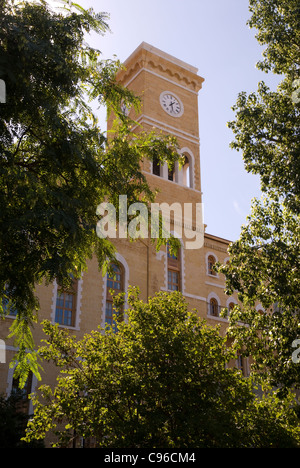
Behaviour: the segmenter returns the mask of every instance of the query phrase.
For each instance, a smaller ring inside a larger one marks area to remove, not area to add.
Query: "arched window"
[[[191,188],[191,171],[190,162],[188,157],[185,153],[184,158],[185,162],[182,168],[183,174],[183,185],[189,188]]]
[[[219,316],[219,306],[217,300],[215,298],[211,298],[209,302],[209,314],[216,317]]]
[[[178,250],[176,255],[170,252],[169,244],[167,244],[167,250],[168,272],[168,290],[173,291],[179,291],[181,288],[181,276],[180,271],[181,273],[180,253],[180,249]]]
[[[78,280],[74,279],[71,284],[69,288],[63,288],[62,286],[58,285],[56,301],[55,318],[55,322],[61,325],[75,327],[76,313],[77,300],[78,284]]]
[[[167,180],[172,181],[189,188],[194,188],[194,157],[192,153],[186,148],[182,149],[183,161],[183,165],[181,166],[178,161],[175,162],[172,168],[169,168],[167,163],[161,164],[158,158],[153,158],[152,163],[152,174],[163,178]]]
[[[194,175],[195,163],[195,159],[193,154],[189,148],[186,147],[181,149],[181,153],[183,160],[183,164],[180,168],[179,182],[184,186],[190,188],[194,189]]]
[[[113,273],[107,273],[107,283],[106,287],[107,289],[106,293],[105,316],[105,323],[109,324],[109,325],[113,326],[114,324],[113,316],[115,313],[113,306],[113,299],[114,295],[118,294],[124,291],[124,273],[122,265],[118,263],[114,263],[112,266]]]
[[[215,266],[216,260],[214,256],[213,255],[209,255],[207,261],[208,274],[213,276],[217,276],[217,274],[213,267]]]

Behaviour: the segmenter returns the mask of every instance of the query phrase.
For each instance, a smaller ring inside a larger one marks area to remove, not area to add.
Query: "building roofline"
[[[228,245],[229,244],[233,241],[224,238],[207,233],[205,233],[204,236],[205,237],[215,241],[223,243]]]
[[[142,49],[143,49],[152,53],[166,60],[187,70],[192,73],[197,74],[199,69],[195,67],[159,49],[145,42],[142,42],[131,54],[123,63],[126,67],[126,64],[130,62],[135,55]]]

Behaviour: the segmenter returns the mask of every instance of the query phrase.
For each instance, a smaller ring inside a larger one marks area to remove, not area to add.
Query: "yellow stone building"
[[[166,247],[157,252],[147,237],[130,243],[127,239],[114,239],[117,250],[116,274],[114,278],[103,277],[99,271],[96,258],[89,261],[87,271],[68,293],[59,294],[58,284],[38,287],[37,291],[40,301],[39,320],[49,319],[54,323],[58,323],[80,337],[101,325],[112,321],[112,304],[109,288],[126,291],[129,285],[138,286],[143,300],[159,291],[180,290],[191,308],[196,308],[200,316],[204,318],[213,326],[221,323],[221,333],[225,333],[227,321],[219,316],[221,307],[229,308],[237,301],[236,297],[227,297],[224,292],[224,278],[216,274],[212,268],[215,261],[227,262],[228,256],[227,250],[229,241],[203,231],[202,226],[195,213],[188,221],[188,226],[178,220],[171,225],[171,230],[181,241],[181,249],[176,257],[168,255]],[[143,42],[124,63],[125,69],[120,71],[117,77],[122,84],[132,90],[142,98],[141,114],[131,116],[147,131],[161,131],[176,137],[186,162],[181,169],[177,163],[173,172],[168,171],[167,165],[160,166],[154,162],[144,161],[143,170],[151,187],[159,189],[157,201],[171,206],[175,203],[181,207],[185,204],[194,208],[202,203],[198,110],[198,93],[201,89],[204,79],[199,76],[196,68]],[[0,325],[0,337],[6,348],[0,348],[2,359],[0,366],[0,393],[10,394],[14,389],[13,370],[8,367],[15,350],[13,344],[6,339],[14,316],[8,316]],[[45,364],[42,383],[50,383],[55,381],[55,369]],[[33,377],[28,384],[27,392],[32,392],[40,383]],[[38,325],[34,331],[36,344],[44,337]]]

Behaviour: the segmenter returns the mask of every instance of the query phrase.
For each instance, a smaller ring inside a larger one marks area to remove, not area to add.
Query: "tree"
[[[300,11],[299,2],[295,0],[250,0],[250,9],[252,16],[249,22],[250,27],[256,28],[259,43],[266,46],[262,61],[258,63],[258,69],[280,75],[282,79],[276,91],[271,91],[263,81],[259,83],[257,92],[248,96],[242,91],[233,109],[236,113],[236,119],[228,124],[236,137],[230,146],[242,152],[247,171],[260,175],[262,192],[262,199],[253,201],[251,213],[242,229],[239,240],[233,243],[230,248],[231,262],[219,269],[226,275],[226,287],[229,294],[238,289],[242,307],[236,307],[230,317],[231,327],[230,331],[246,354],[254,358],[253,370],[262,376],[262,380],[268,379],[272,385],[287,388],[300,388],[300,371],[298,360],[293,361],[293,348],[300,336],[300,274],[300,204],[299,85]],[[258,302],[266,312],[257,311],[255,306]]]
[[[157,135],[140,133],[136,136],[130,132],[131,120],[121,113],[121,101],[138,107],[139,99],[116,82],[115,75],[121,64],[117,61],[101,61],[101,53],[86,44],[85,35],[93,30],[102,35],[108,30],[106,14],[87,10],[66,0],[63,9],[52,11],[45,2],[17,2],[0,0],[0,78],[6,83],[6,103],[0,105],[0,309],[4,316],[10,306],[18,313],[10,334],[16,338],[16,345],[20,350],[16,357],[17,367],[16,372],[22,373],[23,384],[29,368],[39,375],[31,331],[31,324],[37,320],[38,301],[35,294],[35,286],[43,280],[46,284],[55,280],[67,287],[73,276],[79,277],[86,266],[86,260],[96,253],[100,267],[107,258],[112,258],[114,254],[113,245],[106,239],[99,239],[96,234],[97,206],[106,199],[117,207],[118,194],[127,194],[128,205],[137,201],[148,203],[154,197],[140,169],[140,163],[143,158],[157,158],[172,164],[178,156],[174,139]],[[114,112],[117,122],[114,133],[107,138],[105,131],[99,127],[94,106],[107,105],[108,112]]]
[[[92,440],[96,447],[141,448],[286,447],[296,447],[300,442],[292,400],[278,401],[275,392],[258,400],[253,390],[253,381],[242,376],[239,370],[228,365],[236,355],[234,349],[228,348],[225,338],[220,335],[219,329],[208,326],[194,311],[190,312],[181,293],[158,293],[146,303],[140,300],[137,288],[129,291],[129,308],[126,312],[126,320],[122,321],[122,295],[115,304],[117,329],[110,327],[94,331],[78,341],[66,331],[45,321],[44,330],[48,336],[45,345],[39,350],[45,360],[53,361],[60,370],[54,390],[44,384],[33,397],[34,415],[28,426],[26,440],[43,439],[47,432],[53,431],[57,439],[57,447],[69,446],[76,436]]]

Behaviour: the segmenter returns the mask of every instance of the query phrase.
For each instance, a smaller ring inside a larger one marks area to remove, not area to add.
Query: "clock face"
[[[160,96],[160,102],[163,109],[170,115],[176,117],[180,117],[183,113],[183,106],[179,98],[174,95],[173,93],[169,92],[162,92]]]

